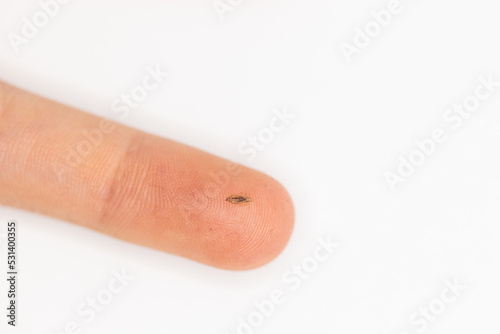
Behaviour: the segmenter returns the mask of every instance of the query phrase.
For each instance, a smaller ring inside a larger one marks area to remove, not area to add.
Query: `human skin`
[[[283,249],[289,240],[294,224],[294,208],[289,194],[277,181],[264,174],[179,143],[142,132],[48,100],[0,82],[0,204],[33,211],[87,227],[123,240],[181,256],[212,266],[225,269],[244,270],[259,267],[274,259]]]

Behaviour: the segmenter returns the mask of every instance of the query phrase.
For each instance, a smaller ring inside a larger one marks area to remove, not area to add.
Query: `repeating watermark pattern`
[[[466,286],[459,282],[460,281],[456,278],[452,280],[445,280],[444,283],[445,287],[440,292],[438,296],[419,308],[419,309],[411,314],[408,320],[408,327],[404,330],[397,333],[399,334],[408,334],[423,333],[436,321],[444,314],[451,304],[455,303],[462,294],[467,288]]]
[[[130,275],[123,268],[121,271],[115,270],[111,271],[112,276],[108,281],[107,285],[77,305],[76,309],[76,313],[78,320],[72,320],[67,322],[62,329],[56,332],[52,332],[49,334],[79,334],[83,333],[83,328],[94,320],[110,305],[117,295],[121,294],[130,283],[135,280],[135,276]]]
[[[383,9],[373,10],[370,13],[370,19],[361,28],[358,24],[354,29],[354,35],[351,42],[342,41],[338,45],[344,57],[348,63],[352,63],[354,57],[370,46],[373,40],[379,36],[393,21],[395,17],[403,12],[406,7],[400,0],[389,0]],[[407,0],[410,2],[413,0]]]
[[[246,140],[242,141],[238,146],[238,153],[241,155],[246,156],[247,161],[251,162],[256,158],[259,152],[265,150],[269,144],[273,141],[277,133],[284,131],[286,127],[290,124],[292,120],[296,119],[297,115],[290,112],[287,106],[283,106],[285,107],[273,109],[273,116],[269,121],[269,126],[263,128],[255,135],[248,136]]]
[[[214,1],[213,2],[213,7],[218,16],[221,21],[225,21],[227,15],[232,12],[237,8],[243,3],[243,0],[216,0]]]
[[[147,74],[143,78],[140,84],[135,85],[130,91],[129,93],[124,93],[118,98],[113,101],[111,107],[112,112],[119,115],[121,120],[127,119],[132,109],[137,109],[140,105],[140,104],[146,100],[150,93],[159,88],[170,75],[168,71],[163,71],[158,63],[154,68],[147,66],[146,69]]]
[[[253,310],[245,316],[239,316],[236,320],[237,324],[235,334],[252,334],[265,323],[266,319],[270,318],[275,312],[277,308],[285,302],[288,293],[297,291],[305,281],[309,279],[318,269],[320,264],[328,260],[335,252],[340,247],[340,243],[335,242],[331,236],[326,237],[317,239],[317,245],[314,247],[312,255],[305,258],[298,264],[295,264],[283,273],[281,277],[282,283],[288,287],[288,290],[277,288],[271,291],[268,298],[261,300],[255,301],[252,306]],[[229,334],[227,331],[225,334]]]
[[[53,163],[52,167],[60,182],[64,182],[64,177],[70,169],[75,168],[84,163],[87,157],[101,145],[106,137],[112,133],[116,127],[114,123],[108,119],[102,118],[99,123],[99,127],[92,129],[82,129],[80,138],[74,143],[69,143],[65,145],[65,151],[62,155],[62,159],[57,163]],[[118,98],[113,101],[110,108],[111,112],[118,115],[122,121],[130,115],[132,109],[136,109],[144,102],[151,92],[159,88],[169,76],[169,72],[162,70],[158,63],[155,67],[147,66],[145,70],[146,73],[141,82],[133,87],[128,93],[124,93]]]
[[[473,93],[468,96],[445,111],[442,118],[444,125],[433,129],[428,137],[414,141],[414,149],[406,156],[400,155],[398,165],[394,171],[385,171],[384,176],[385,180],[389,188],[394,191],[398,185],[403,183],[416,172],[417,168],[421,166],[436,152],[437,148],[449,138],[452,131],[455,131],[462,127],[464,121],[468,119],[480,108],[482,103],[493,96],[497,91],[500,86],[500,81],[495,81],[492,74],[478,77],[479,84],[476,87]]]
[[[26,45],[37,36],[40,31],[50,23],[50,21],[58,15],[63,5],[67,4],[72,0],[40,0],[38,3],[39,9],[32,14],[30,18],[26,17],[22,17],[21,21],[21,25],[19,33],[10,32],[6,35],[14,52],[19,53],[21,45]]]

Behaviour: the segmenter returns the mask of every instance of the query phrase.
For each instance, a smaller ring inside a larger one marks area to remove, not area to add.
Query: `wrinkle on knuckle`
[[[142,169],[144,161],[139,157],[143,144],[143,134],[138,132],[133,134],[124,148],[119,154],[116,165],[111,173],[102,190],[99,210],[100,212],[97,224],[99,229],[111,232],[120,227],[118,222],[124,223],[128,220],[138,215],[137,209],[141,208],[139,203],[141,194],[140,191],[144,182],[145,174]]]

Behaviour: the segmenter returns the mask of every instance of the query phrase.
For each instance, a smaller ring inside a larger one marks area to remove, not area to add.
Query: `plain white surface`
[[[315,0],[241,0],[221,21],[210,0],[71,1],[16,54],[8,40],[8,33],[20,33],[23,17],[30,17],[40,9],[38,1],[1,0],[0,79],[49,98],[166,138],[173,139],[265,172],[282,182],[292,195],[296,210],[296,228],[288,247],[278,259],[263,268],[247,272],[225,272],[173,256],[123,242],[71,224],[24,211],[0,206],[0,220],[17,219],[20,227],[19,327],[7,329],[3,314],[0,333],[61,333],[72,320],[79,324],[82,333],[237,333],[238,317],[246,318],[256,310],[254,302],[268,298],[275,288],[284,292],[284,300],[254,333],[448,333],[497,332],[500,294],[499,239],[500,161],[499,157],[500,89],[488,99],[457,129],[452,129],[442,118],[447,109],[474,93],[480,75],[491,75],[500,81],[499,5],[491,0],[461,1],[402,1],[403,9],[377,37],[348,63],[339,46],[343,42],[352,43],[356,29],[371,21],[370,11],[385,8],[390,1]],[[438,127],[446,129],[448,138],[405,183],[390,191],[383,173],[396,170],[399,156],[408,156],[416,147],[414,141],[426,138]],[[125,119],[119,119],[111,110],[112,101],[141,82],[147,67],[160,64],[171,76]],[[285,106],[298,116],[251,162],[238,152],[238,145],[267,126],[275,109]],[[342,244],[295,290],[281,278],[289,269],[312,255],[318,239],[328,236]],[[77,313],[77,307],[106,288],[115,271],[123,269],[136,277],[90,322]],[[438,312],[446,281],[457,280],[467,288],[440,314],[426,320],[429,326],[411,324],[409,320],[431,304]],[[2,305],[6,300],[4,279],[0,283]]]

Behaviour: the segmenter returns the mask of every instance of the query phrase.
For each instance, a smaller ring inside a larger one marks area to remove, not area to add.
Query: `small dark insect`
[[[251,202],[252,200],[251,198],[243,196],[236,196],[234,195],[229,197],[225,200],[233,204],[241,204]]]

